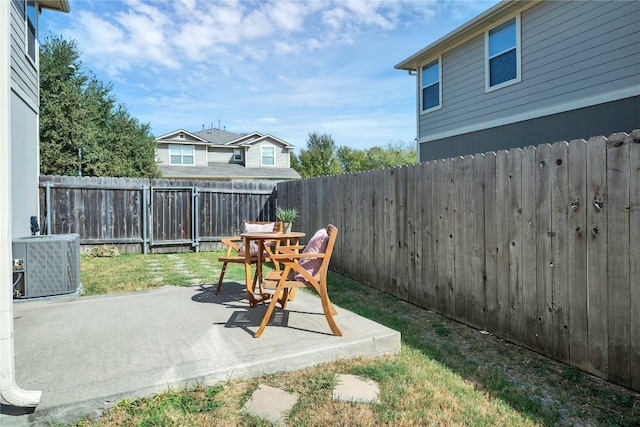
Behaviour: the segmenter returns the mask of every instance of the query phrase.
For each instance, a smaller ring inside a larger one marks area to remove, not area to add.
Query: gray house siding
[[[10,11],[10,68],[11,94],[10,105],[11,117],[10,126],[11,164],[21,166],[11,168],[11,212],[12,216],[11,227],[12,237],[27,236],[31,234],[30,223],[30,216],[38,216],[38,178],[39,174],[38,119],[38,75],[35,67],[25,54],[25,37],[24,2],[19,0],[12,0]]]
[[[531,145],[583,138],[599,135],[607,136],[615,132],[628,131],[640,128],[640,96],[633,97],[538,118],[441,139],[421,144],[419,156],[421,161],[427,161],[476,153],[503,150]]]
[[[24,0],[11,0],[10,28],[11,44],[11,89],[37,114],[39,106],[38,97],[39,89],[38,74],[34,64],[30,60],[25,53],[25,45],[26,45]]]
[[[521,82],[487,93],[485,91],[484,34],[479,34],[457,48],[442,55],[442,109],[419,115],[418,141],[428,147],[421,147],[420,152],[440,153],[441,142],[469,133],[467,140],[476,140],[482,130],[498,126],[507,126],[512,123],[540,119],[540,123],[547,123],[549,117],[562,117],[558,114],[601,103],[611,106],[620,104],[611,102],[640,95],[640,28],[637,24],[637,18],[640,14],[640,2],[633,1],[617,2],[542,2],[521,12]],[[638,126],[637,122],[633,126],[629,123],[615,131],[631,130]],[[586,109],[579,117],[590,118],[593,110]],[[612,124],[603,124],[602,130],[594,134],[606,134],[605,129],[610,129]],[[582,131],[567,138],[592,136]],[[553,134],[550,141],[564,139],[558,134]],[[436,154],[430,154],[420,160],[436,158]],[[576,126],[568,123],[563,132]],[[472,153],[486,150],[478,146]],[[531,143],[549,142],[545,139]],[[577,117],[574,112],[566,116]]]

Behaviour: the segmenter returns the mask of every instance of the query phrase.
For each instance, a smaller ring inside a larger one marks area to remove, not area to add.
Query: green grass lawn
[[[284,373],[243,381],[236,381],[210,386],[199,385],[183,390],[171,390],[149,399],[122,402],[98,420],[89,418],[79,421],[78,426],[108,426],[195,425],[224,426],[232,425],[267,426],[271,423],[241,413],[241,408],[260,383],[300,394],[300,398],[289,417],[289,426],[429,426],[538,426],[577,425],[640,426],[640,398],[637,394],[531,352],[400,300],[338,274],[329,273],[329,293],[333,303],[399,331],[403,337],[399,356],[339,361],[293,373]],[[145,290],[166,285],[188,286],[217,283],[220,267],[215,252],[151,255],[123,255],[116,257],[81,257],[81,276],[86,295]],[[380,405],[332,401],[331,394],[338,373],[355,374],[378,381],[381,390]],[[226,279],[244,281],[244,268],[238,265],[229,265]]]

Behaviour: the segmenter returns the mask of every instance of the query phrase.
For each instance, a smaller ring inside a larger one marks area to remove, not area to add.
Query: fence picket
[[[630,300],[631,304],[630,317],[630,339],[631,343],[630,356],[631,363],[630,382],[630,387],[635,390],[640,390],[640,184],[640,138],[640,129],[630,133],[628,140],[630,157],[630,175],[629,179],[630,185],[629,215],[630,219],[629,227],[630,231],[629,238],[630,246],[629,251],[630,279]]]
[[[551,190],[552,194],[551,201],[551,261],[553,265],[551,269],[552,279],[552,335],[553,346],[552,351],[554,359],[567,363],[569,359],[569,347],[570,299],[567,272],[567,239],[568,217],[568,158],[568,145],[565,141],[552,144],[551,151]]]
[[[606,139],[602,137],[593,137],[587,141],[587,222],[588,226],[587,235],[587,253],[588,303],[589,311],[587,317],[600,320],[588,323],[589,370],[608,374],[608,302],[607,287],[601,285],[608,282],[607,259],[607,245],[608,241],[607,220],[608,201],[606,201],[606,169],[607,165],[606,156]]]
[[[521,343],[521,337],[523,333],[523,288],[522,265],[522,235],[523,231],[522,216],[522,151],[519,147],[509,150],[508,161],[508,204],[507,208],[508,220],[508,233],[506,242],[508,249],[509,291],[509,305],[506,309],[509,313],[509,336],[513,341]]]
[[[508,151],[501,150],[496,153],[496,241],[496,245],[495,249],[496,255],[496,293],[497,301],[495,314],[497,318],[497,327],[496,331],[500,336],[509,337],[510,329],[509,323],[510,305],[509,244],[509,219],[510,217],[508,207],[509,196],[508,189],[509,184],[508,169]]]
[[[473,159],[473,181],[472,186],[474,218],[473,241],[472,247],[473,251],[473,256],[472,267],[474,274],[470,293],[467,306],[469,312],[470,324],[483,331],[486,327],[486,293],[485,238],[485,179],[484,172],[485,154],[476,154]]]
[[[568,150],[568,200],[570,204],[567,219],[567,254],[568,260],[567,275],[570,279],[568,283],[568,291],[571,297],[569,317],[570,357],[569,362],[573,365],[585,370],[589,369],[587,344],[588,340],[587,267],[587,243],[588,229],[586,213],[587,195],[586,173],[587,167],[587,143],[583,140],[575,140],[570,142]]]
[[[629,194],[630,188],[629,175],[630,171],[629,164],[629,144],[626,140],[627,134],[618,134],[609,138],[607,145],[607,183],[608,205],[607,218],[609,239],[615,238],[615,242],[610,241],[607,259],[607,267],[609,274],[608,299],[609,311],[609,378],[619,384],[630,386],[630,308],[630,278],[629,261],[627,257],[629,253]]]

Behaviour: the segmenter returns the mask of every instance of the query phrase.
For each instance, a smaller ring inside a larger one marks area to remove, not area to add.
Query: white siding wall
[[[233,161],[233,149],[229,150],[230,149],[210,149],[209,152],[209,162],[218,162],[227,163]]]
[[[442,109],[421,115],[419,119],[419,137],[450,132],[463,127],[506,118],[534,110],[543,111],[548,108],[584,98],[637,89],[640,84],[640,28],[637,24],[637,18],[640,14],[640,1],[622,2],[577,1],[573,2],[543,2],[523,12],[521,16],[522,82],[488,93],[484,91],[484,34],[479,35],[454,51],[443,54]]]
[[[287,150],[282,145],[268,141],[264,141],[253,145],[247,150],[245,166],[253,168],[262,167],[261,158],[262,154],[261,147],[266,146],[273,146],[275,154],[275,165],[272,167],[283,168],[289,168],[289,155]]]
[[[207,147],[203,145],[195,145],[194,160],[194,166],[207,166],[208,164]],[[169,144],[163,144],[157,144],[156,154],[156,158],[159,163],[166,165],[170,165],[170,153]],[[188,144],[182,144],[185,145],[190,145]]]

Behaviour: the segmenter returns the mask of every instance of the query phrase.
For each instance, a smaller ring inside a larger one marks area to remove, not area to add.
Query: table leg
[[[246,238],[244,239],[245,257],[245,279],[247,295],[249,302],[252,307],[256,305],[257,301],[254,295],[253,288],[253,282],[251,274],[251,264],[250,243],[250,239]]]
[[[259,295],[260,299],[264,299],[264,293],[262,277],[262,267],[263,257],[264,245],[264,241],[259,239],[257,243],[258,243],[257,263],[256,270],[256,275],[258,283],[259,289]]]

